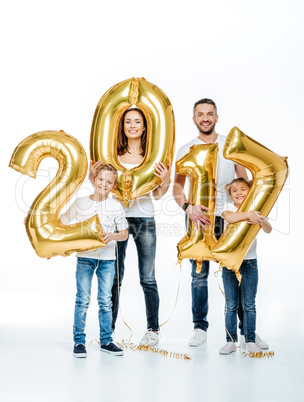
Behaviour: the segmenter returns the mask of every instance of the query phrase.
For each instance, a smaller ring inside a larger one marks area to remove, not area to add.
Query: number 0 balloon
[[[118,171],[117,189],[112,192],[128,206],[128,201],[147,194],[161,184],[160,179],[153,174],[155,162],[161,162],[167,166],[172,163],[175,137],[174,128],[174,118],[172,106],[167,96],[155,85],[142,78],[131,78],[113,86],[103,95],[97,106],[92,123],[90,143],[90,156],[93,161],[101,160],[106,163],[111,163]],[[146,154],[142,163],[137,167],[127,170],[120,164],[117,154],[117,138],[119,122],[125,110],[134,105],[141,109],[146,117],[148,134]]]

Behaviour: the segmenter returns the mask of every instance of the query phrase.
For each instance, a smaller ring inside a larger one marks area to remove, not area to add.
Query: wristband
[[[187,209],[189,205],[192,205],[190,203],[186,202],[185,202],[182,207],[182,208],[185,212],[186,210]]]

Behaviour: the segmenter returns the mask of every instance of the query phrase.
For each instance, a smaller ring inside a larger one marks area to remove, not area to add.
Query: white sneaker
[[[149,329],[144,335],[139,344],[141,346],[148,346],[152,347],[159,343],[159,335],[151,330]]]
[[[269,345],[259,337],[257,333],[256,332],[255,343],[260,349],[269,349]]]
[[[269,349],[269,345],[259,337],[257,333],[256,332],[255,342],[257,346],[261,349]],[[245,340],[244,335],[239,335],[239,343],[241,347],[245,347]]]
[[[232,353],[236,351],[236,347],[234,342],[227,342],[225,346],[224,347],[220,349],[219,353],[223,355],[227,355]]]
[[[258,353],[263,351],[256,345],[256,344],[252,342],[248,342],[247,344],[246,342],[246,351],[249,352]]]
[[[245,347],[245,339],[244,335],[241,335],[240,333],[239,338],[239,343],[241,347]]]
[[[193,337],[188,341],[189,346],[196,347],[206,342],[207,338],[207,332],[201,329],[196,329],[195,328]]]

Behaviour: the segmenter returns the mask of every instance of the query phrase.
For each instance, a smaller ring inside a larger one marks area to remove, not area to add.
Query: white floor
[[[126,350],[124,357],[116,357],[100,352],[96,341],[88,346],[88,357],[84,359],[74,359],[72,352],[72,343],[67,332],[59,331],[53,340],[44,332],[19,328],[1,329],[0,402],[34,401],[100,401],[109,402],[122,400],[127,401],[234,401],[268,401],[304,401],[303,368],[303,342],[272,344],[271,350],[275,351],[274,358],[252,359],[243,356],[240,350],[228,356],[220,356],[218,352],[223,343],[217,340],[208,339],[207,343],[197,348],[189,348],[186,338],[177,343],[162,336],[160,347],[170,352],[187,353],[192,357],[189,361],[167,357],[149,352]]]

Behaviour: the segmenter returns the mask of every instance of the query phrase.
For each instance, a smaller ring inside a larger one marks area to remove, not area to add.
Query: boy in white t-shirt
[[[240,268],[242,279],[240,286],[242,303],[244,314],[243,326],[247,352],[261,352],[261,349],[255,344],[256,338],[255,327],[256,329],[256,308],[255,303],[258,281],[258,276],[256,248],[256,238],[248,251],[244,259]],[[224,219],[227,223],[234,223],[242,221],[246,221],[247,223],[260,225],[265,233],[270,233],[272,229],[270,224],[259,211],[237,212],[243,201],[246,197],[251,187],[251,182],[243,178],[235,179],[225,187],[231,198],[233,203],[226,203],[222,215]],[[225,323],[226,327],[226,345],[220,349],[219,353],[224,355],[232,353],[236,350],[235,342],[237,341],[237,314],[239,299],[239,284],[235,274],[233,271],[223,267],[222,272],[222,277],[225,291],[226,307]]]
[[[127,223],[124,211],[120,203],[107,195],[116,187],[117,177],[117,171],[113,166],[104,164],[97,169],[93,180],[94,188],[94,193],[89,196],[78,198],[72,205],[68,211],[60,216],[61,221],[65,224],[69,224],[75,219],[77,222],[87,220],[97,213],[103,229],[103,235],[102,240],[108,246],[77,253],[76,283],[77,287],[75,306],[73,331],[74,347],[73,353],[75,357],[86,357],[87,354],[85,346],[85,331],[86,314],[89,306],[91,290],[91,285],[94,272],[95,272],[98,280],[98,293],[97,297],[99,308],[100,342],[100,350],[115,355],[123,355],[123,351],[112,342],[112,310],[111,293],[115,271],[115,249],[116,241],[123,241],[128,237]]]

